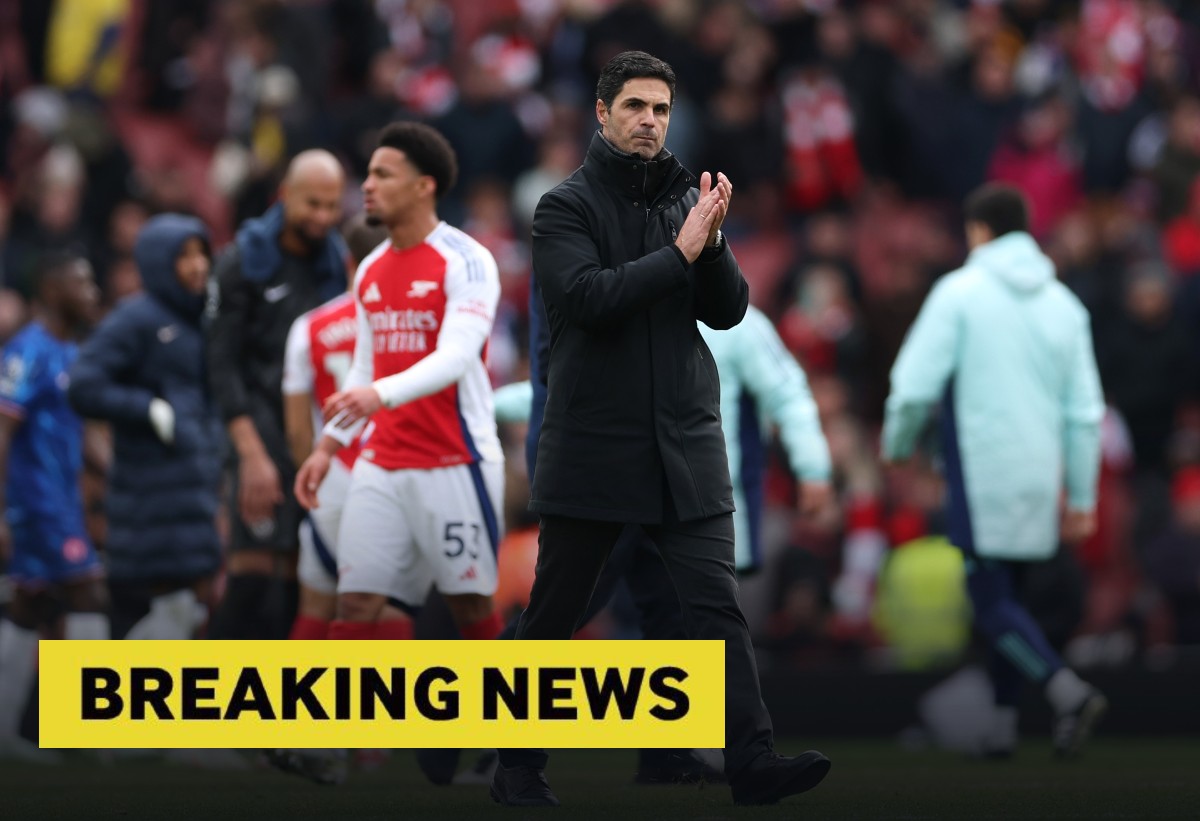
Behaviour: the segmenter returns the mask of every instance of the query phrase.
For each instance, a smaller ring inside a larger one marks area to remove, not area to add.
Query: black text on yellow
[[[266,677],[256,668],[185,667],[173,670],[161,667],[135,666],[123,672],[111,667],[81,667],[81,718],[86,721],[108,721],[113,719],[206,721],[237,720],[246,716],[268,721],[407,719],[410,706],[427,721],[452,721],[463,715],[458,673],[448,667],[436,666],[412,672],[402,667],[283,667]],[[688,715],[691,699],[679,685],[689,677],[682,668],[666,666],[654,668],[554,667],[482,667],[480,717],[487,722],[507,719],[523,721],[633,720],[640,709],[658,721],[676,721]],[[217,697],[218,685],[232,680],[232,687],[220,687],[228,696]]]

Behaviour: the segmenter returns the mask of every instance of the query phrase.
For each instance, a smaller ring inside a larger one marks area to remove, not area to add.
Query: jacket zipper
[[[648,164],[643,162],[643,187],[642,185],[643,200],[645,207],[646,223],[648,224],[650,219],[651,205],[646,187],[648,182]]]

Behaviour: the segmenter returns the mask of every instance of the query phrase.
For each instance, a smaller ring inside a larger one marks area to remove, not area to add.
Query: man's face
[[[647,161],[657,156],[663,148],[669,123],[671,108],[671,94],[668,85],[662,80],[655,78],[634,78],[626,82],[613,101],[611,108],[605,106],[602,100],[596,102],[596,115],[602,126],[602,134],[619,150]]]
[[[391,228],[405,221],[414,206],[433,193],[436,184],[432,177],[422,174],[408,159],[403,151],[390,147],[379,147],[373,154],[369,165],[368,174],[362,185],[364,200],[364,210],[370,223],[383,225]]]
[[[283,207],[287,225],[311,244],[319,244],[340,221],[343,185],[340,179],[325,175],[320,178],[307,179],[303,177],[287,182],[283,191]]]
[[[86,260],[78,259],[71,263],[58,282],[57,306],[66,320],[73,327],[89,327],[96,321],[99,302],[99,289],[95,282],[91,265]]]
[[[175,260],[175,268],[177,280],[190,293],[194,295],[204,294],[206,290],[210,264],[209,256],[204,243],[199,237],[190,237],[183,244]]]

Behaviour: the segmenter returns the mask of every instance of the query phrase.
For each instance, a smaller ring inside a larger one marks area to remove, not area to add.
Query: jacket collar
[[[597,131],[594,135],[584,161],[585,171],[611,186],[624,196],[636,201],[645,200],[647,207],[659,197],[681,181],[689,185],[694,178],[665,147],[655,159],[647,161],[617,150]]]

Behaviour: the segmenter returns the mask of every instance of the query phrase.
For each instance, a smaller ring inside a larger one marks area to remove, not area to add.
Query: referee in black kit
[[[623,52],[607,63],[597,86],[596,115],[600,125],[580,169],[540,200],[532,230],[533,269],[543,294],[550,331],[548,392],[530,508],[541,516],[540,545],[531,599],[518,628],[516,639],[570,639],[585,610],[601,569],[625,524],[640,525],[659,548],[672,579],[690,637],[726,642],[726,772],[736,804],[770,804],[818,785],[830,769],[829,759],[814,750],[792,758],[774,754],[771,720],[762,700],[750,636],[740,608],[734,566],[733,498],[719,409],[719,376],[696,321],[724,330],[741,322],[748,305],[748,286],[720,231],[733,191],[725,175],[694,177],[663,147],[674,100],[675,76],[669,64],[642,52]],[[558,805],[543,772],[548,756],[543,750],[502,750],[490,794],[498,803],[517,806]]]

